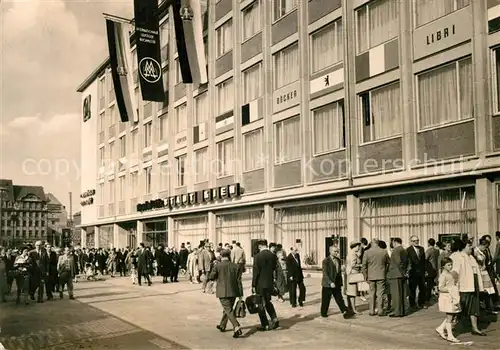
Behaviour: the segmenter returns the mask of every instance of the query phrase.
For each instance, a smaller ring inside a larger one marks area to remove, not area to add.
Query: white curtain
[[[114,203],[115,199],[115,182],[116,181],[112,180],[110,181],[109,182],[109,203]]]
[[[121,201],[124,200],[125,196],[125,176],[121,176],[120,178],[119,176],[119,198],[117,198]]]
[[[217,144],[217,153],[218,151],[217,158],[219,167],[218,176],[221,177],[228,176],[233,174],[234,149],[234,141],[232,138],[221,142]]]
[[[175,111],[176,117],[176,133],[178,133],[187,129],[187,104],[185,103],[181,105],[177,107],[176,107]]]
[[[285,48],[274,55],[275,79],[275,89],[279,89],[279,88],[289,84],[299,79],[299,57],[298,42]]]
[[[152,168],[150,167],[146,167],[145,170],[144,174],[145,176],[145,192],[146,194],[150,194],[151,193],[152,177]]]
[[[100,183],[99,186],[99,194],[98,192],[99,198],[99,204],[103,205],[105,201],[104,184],[105,183]]]
[[[218,28],[216,29],[217,45],[217,58],[232,50],[232,20],[229,20]]]
[[[185,186],[185,167],[186,155],[183,155],[176,158],[177,166],[177,187],[180,187]]]
[[[264,155],[263,148],[264,144],[263,139],[263,129],[261,128],[250,132],[243,135],[244,137],[244,171],[249,171],[259,169],[264,167]]]
[[[276,147],[275,162],[277,164],[300,159],[302,155],[301,140],[301,133],[300,116],[296,116],[276,123],[275,136]]]
[[[138,173],[137,171],[130,174],[130,182],[131,194],[131,198],[133,198],[137,197],[138,183]]]
[[[473,237],[477,234],[476,223],[476,201],[474,188],[455,189],[391,196],[361,201],[361,236],[368,239],[377,238],[384,240],[388,245],[392,237],[398,237],[402,239],[404,244],[409,244],[409,238],[413,235],[419,237],[421,244],[425,244],[429,238],[438,239],[438,234],[466,233]]]
[[[168,182],[169,166],[168,161],[165,161],[159,164],[159,166],[160,190],[167,190],[169,189]]]
[[[425,128],[444,124],[460,120],[471,118],[473,113],[472,92],[473,94],[471,58],[452,63],[422,74],[418,75],[418,86],[419,108],[420,128]],[[456,95],[459,90],[460,96]]]
[[[138,131],[137,129],[133,131],[131,131],[131,146],[132,154],[136,154],[138,150]]]
[[[160,141],[164,141],[167,140],[168,136],[168,116],[169,115],[165,114],[159,117],[159,139]]]
[[[244,92],[243,102],[247,103],[256,99],[261,96],[261,63],[259,63],[243,71],[243,94]]]
[[[113,142],[109,144],[109,159],[110,167],[116,157],[115,150],[115,143]]]
[[[469,5],[470,0],[419,0],[415,2],[416,26],[420,26],[451,13],[464,7]]]
[[[126,157],[127,153],[127,146],[126,148],[127,142],[126,135],[125,135],[121,137],[120,137],[119,141],[120,147],[120,158]]]
[[[359,9],[356,13],[357,17],[357,49],[358,53],[367,50],[369,47],[369,38],[367,34],[368,32],[368,13],[367,6],[363,6],[363,7]]]
[[[209,106],[208,93],[209,92],[205,92],[195,97],[195,125],[198,125],[206,121],[208,117]]]
[[[217,115],[220,115],[224,113],[233,109],[234,107],[234,95],[233,80],[232,78],[223,82],[216,86],[217,90]]]
[[[195,165],[196,175],[195,173],[196,183],[198,183],[203,182],[208,180],[208,170],[207,172],[208,164],[207,165],[208,157],[208,148],[204,148],[199,150],[195,151]]]
[[[297,5],[297,0],[274,0],[274,19],[275,21],[282,17],[294,9]]]
[[[144,147],[148,147],[152,145],[152,122],[150,122],[144,125]]]
[[[336,150],[344,146],[343,116],[342,105],[338,101],[320,108],[313,111],[313,116],[314,138],[313,142],[314,146],[314,154],[317,154]]]
[[[369,33],[366,34],[369,36],[369,48],[374,47],[391,39],[399,36],[399,1],[389,0],[378,0],[368,5],[369,19]]]
[[[243,41],[251,37],[255,34],[261,30],[261,13],[260,0],[257,0],[253,3],[247,7],[243,10],[242,19],[242,28]]]
[[[169,22],[167,21],[161,25],[160,32],[160,45],[162,48],[168,45],[169,39]]]
[[[313,73],[321,70],[343,60],[343,47],[342,24],[342,20],[338,20],[321,29],[311,35],[312,67],[312,71]]]
[[[174,228],[175,232],[176,241],[168,244],[174,246],[179,246],[183,243],[189,242],[193,248],[199,246],[200,241],[204,240],[208,238],[208,219],[205,215],[205,217],[198,217],[175,220],[174,224]]]
[[[373,135],[373,140],[382,139],[384,138],[401,134],[402,130],[401,108],[400,93],[400,87],[399,83],[396,83],[374,90],[370,92],[371,98],[371,106],[372,117],[371,124]]]

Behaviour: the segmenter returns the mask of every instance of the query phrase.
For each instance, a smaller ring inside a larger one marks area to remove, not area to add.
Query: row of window
[[[34,232],[30,230],[28,231],[24,230],[20,232],[19,230],[15,232],[15,237],[22,237],[27,238],[43,236],[45,235],[45,230],[37,231]],[[3,230],[3,228],[0,232],[0,236],[7,237],[11,236],[13,231],[9,230]]]
[[[26,202],[17,202],[15,207],[19,210],[40,210],[44,209],[44,205],[42,203]],[[12,201],[4,200],[1,203],[1,204],[3,208],[12,208],[14,207],[14,203]]]
[[[45,227],[45,221],[19,220],[3,220],[2,224],[4,225],[2,226],[10,226],[29,227]]]

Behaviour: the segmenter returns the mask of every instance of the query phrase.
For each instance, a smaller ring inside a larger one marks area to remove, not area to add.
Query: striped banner
[[[206,131],[207,127],[207,122],[205,122],[198,125],[194,126],[193,131],[193,143],[197,143],[203,141],[207,139],[207,135]]]
[[[263,118],[263,102],[261,98],[259,98],[248,103],[242,106],[241,109],[242,116],[241,117],[241,121],[242,127]]]
[[[108,44],[112,76],[117,104],[120,115],[121,122],[127,122],[132,119],[135,123],[139,121],[136,104],[133,83],[132,68],[132,59],[130,47],[130,39],[129,34],[132,29],[131,25],[126,23],[115,21],[107,18],[106,21]]]
[[[500,30],[500,0],[489,0],[487,1],[488,13],[488,33],[492,33],[497,31]]]
[[[394,40],[389,42],[375,47],[368,51],[356,56],[356,82],[359,82],[394,69],[399,68],[399,39]]]
[[[203,37],[203,23],[200,0],[173,0],[173,12],[176,41],[183,83],[188,84],[206,84],[208,80],[206,65]]]

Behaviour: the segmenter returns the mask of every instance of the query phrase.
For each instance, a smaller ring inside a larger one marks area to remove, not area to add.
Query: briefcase
[[[235,316],[238,318],[244,318],[246,315],[246,309],[245,302],[241,299],[237,301],[235,308]]]
[[[255,295],[251,295],[246,298],[245,302],[247,309],[250,314],[254,314],[258,313],[262,303],[261,302],[261,297],[257,295],[253,294]]]

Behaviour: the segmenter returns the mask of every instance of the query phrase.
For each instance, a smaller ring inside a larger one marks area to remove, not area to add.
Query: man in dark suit
[[[224,333],[228,320],[232,323],[234,331],[233,337],[237,338],[242,335],[242,332],[233,310],[236,298],[241,298],[243,295],[243,291],[240,268],[237,264],[230,262],[230,250],[223,249],[220,253],[221,258],[221,262],[215,265],[211,271],[209,276],[209,280],[216,281],[216,297],[218,297],[223,308],[223,314],[219,325],[215,327]]]
[[[272,303],[271,299],[274,287],[274,273],[278,264],[277,256],[268,249],[267,241],[259,241],[258,246],[260,251],[254,257],[252,283],[252,291],[261,297],[262,306],[259,309],[259,316],[261,325],[258,329],[262,331],[275,329],[279,327],[279,323],[277,317],[276,312]],[[266,314],[266,310],[272,320],[268,321]]]
[[[322,317],[328,317],[328,311],[331,299],[333,297],[344,317],[345,318],[353,317],[354,313],[346,307],[342,294],[342,275],[341,268],[340,251],[338,246],[332,245],[329,249],[330,255],[322,261],[322,283],[321,302],[320,313]]]
[[[297,306],[297,286],[299,289],[299,296],[298,301],[300,306],[302,307],[305,300],[306,290],[304,283],[304,278],[300,260],[300,256],[296,248],[290,247],[290,252],[286,259],[287,272],[289,281],[289,288],[290,302],[293,308]]]
[[[425,300],[428,304],[433,294],[433,290],[436,285],[436,281],[438,274],[439,267],[438,266],[438,261],[440,253],[438,248],[436,248],[436,241],[431,237],[428,241],[429,248],[425,251],[426,267],[426,298]]]
[[[137,271],[138,277],[138,285],[141,286],[141,279],[144,275],[148,283],[148,286],[151,286],[151,280],[149,274],[150,265],[151,265],[153,257],[150,251],[146,249],[144,243],[140,243],[140,249],[139,251]]]
[[[384,309],[384,296],[386,289],[386,276],[389,259],[387,251],[379,247],[379,239],[373,239],[369,250],[364,253],[362,263],[362,272],[365,278],[369,283],[370,287],[369,294],[369,313],[372,317],[377,314],[380,316],[385,316]]]
[[[35,244],[35,249],[30,252],[30,257],[34,263],[33,282],[34,283],[30,283],[31,289],[31,299],[34,300],[35,298],[34,296],[36,291],[38,291],[37,296],[37,303],[43,303],[43,297],[44,291],[45,281],[48,275],[49,267],[49,258],[46,251],[42,246],[42,242],[38,240]]]
[[[47,277],[45,281],[45,288],[48,301],[53,299],[53,293],[55,290],[57,283],[57,277],[58,273],[57,271],[58,257],[55,251],[53,251],[50,244],[46,244],[45,248],[48,255],[48,270]]]
[[[405,316],[406,284],[406,278],[408,271],[408,258],[407,251],[402,246],[402,242],[401,238],[394,238],[391,243],[393,248],[390,258],[387,274],[387,278],[390,290],[392,307],[392,313],[388,316],[393,317],[401,317]]]
[[[410,308],[415,309],[418,305],[419,309],[425,307],[426,292],[425,285],[426,263],[425,252],[423,247],[419,246],[419,238],[413,235],[410,239],[410,245],[407,249],[409,264],[410,267],[408,276],[409,288],[409,298]],[[416,302],[416,291],[418,287],[418,304]]]

